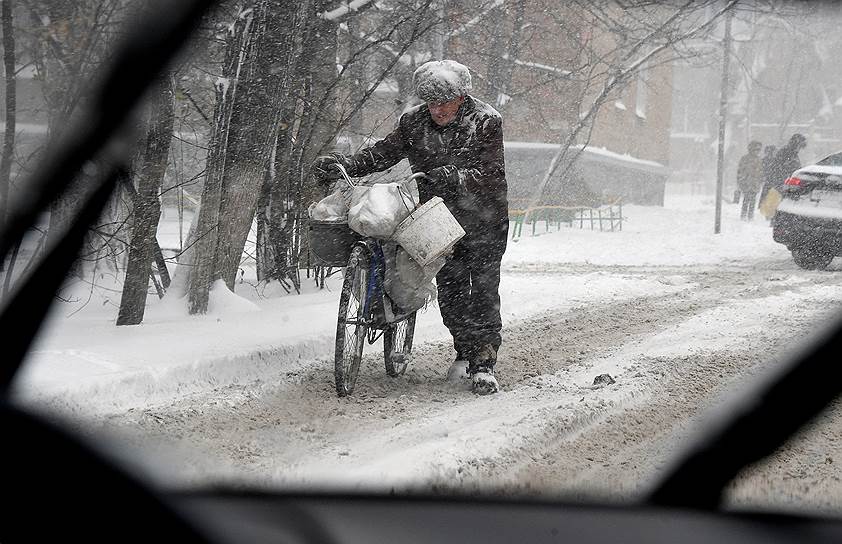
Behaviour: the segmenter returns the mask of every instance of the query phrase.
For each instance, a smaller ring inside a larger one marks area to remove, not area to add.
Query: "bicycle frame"
[[[363,315],[369,327],[368,332],[368,343],[372,344],[380,337],[390,324],[384,322],[380,325],[375,317],[375,311],[383,312],[382,303],[378,305],[377,301],[382,301],[382,296],[384,292],[383,285],[385,273],[385,257],[383,253],[382,244],[379,240],[367,237],[356,245],[364,248],[369,256],[369,268],[368,283],[366,287],[366,295],[363,307]],[[344,167],[338,161],[335,165],[342,175],[342,179],[352,188],[356,186]],[[424,172],[411,174],[409,181],[428,177]]]
[[[383,294],[383,283],[385,268],[385,259],[380,241],[371,238],[367,238],[357,244],[364,247],[369,256],[369,271],[366,289],[366,295],[363,307],[363,314],[369,325],[367,340],[370,345],[376,342],[382,335],[388,324],[379,325],[374,312],[382,312],[382,303],[377,302]]]

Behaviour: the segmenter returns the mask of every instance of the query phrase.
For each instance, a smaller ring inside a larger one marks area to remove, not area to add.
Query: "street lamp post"
[[[723,66],[721,82],[718,137],[718,152],[715,209],[715,218],[714,233],[718,235],[721,231],[722,197],[724,180],[725,133],[727,113],[727,98],[729,82],[729,73],[731,41],[731,24],[734,10],[730,9],[725,13],[725,27],[723,45]]]

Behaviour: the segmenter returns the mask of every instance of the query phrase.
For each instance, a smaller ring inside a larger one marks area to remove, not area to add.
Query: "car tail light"
[[[793,186],[801,186],[803,181],[799,178],[795,177],[790,177],[785,180],[784,184],[786,185]]]

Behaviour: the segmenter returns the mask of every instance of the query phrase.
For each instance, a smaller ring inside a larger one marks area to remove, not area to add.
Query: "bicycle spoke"
[[[350,320],[346,318],[345,325],[345,334],[346,338],[344,358],[346,366],[346,375],[356,377],[361,360],[360,346],[365,342],[366,324],[366,316],[362,315],[364,309],[361,301],[365,301],[365,291],[367,284],[368,271],[361,267],[356,267],[352,285],[353,290],[349,302],[348,310],[346,316],[351,316],[355,318]],[[347,384],[351,389],[354,384]]]
[[[389,376],[395,377],[404,373],[410,361],[416,316],[413,314],[406,319],[389,326],[388,330],[384,332],[384,355],[386,371]]]

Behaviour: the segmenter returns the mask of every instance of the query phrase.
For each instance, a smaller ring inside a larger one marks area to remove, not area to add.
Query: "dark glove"
[[[466,188],[459,171],[454,165],[444,165],[431,170],[428,174],[433,183],[434,193],[442,198],[453,197],[467,194]]]
[[[311,172],[317,182],[325,184],[343,178],[340,169],[335,165],[340,164],[345,168],[347,161],[344,155],[333,153],[326,155],[317,157],[313,162],[311,166]]]

